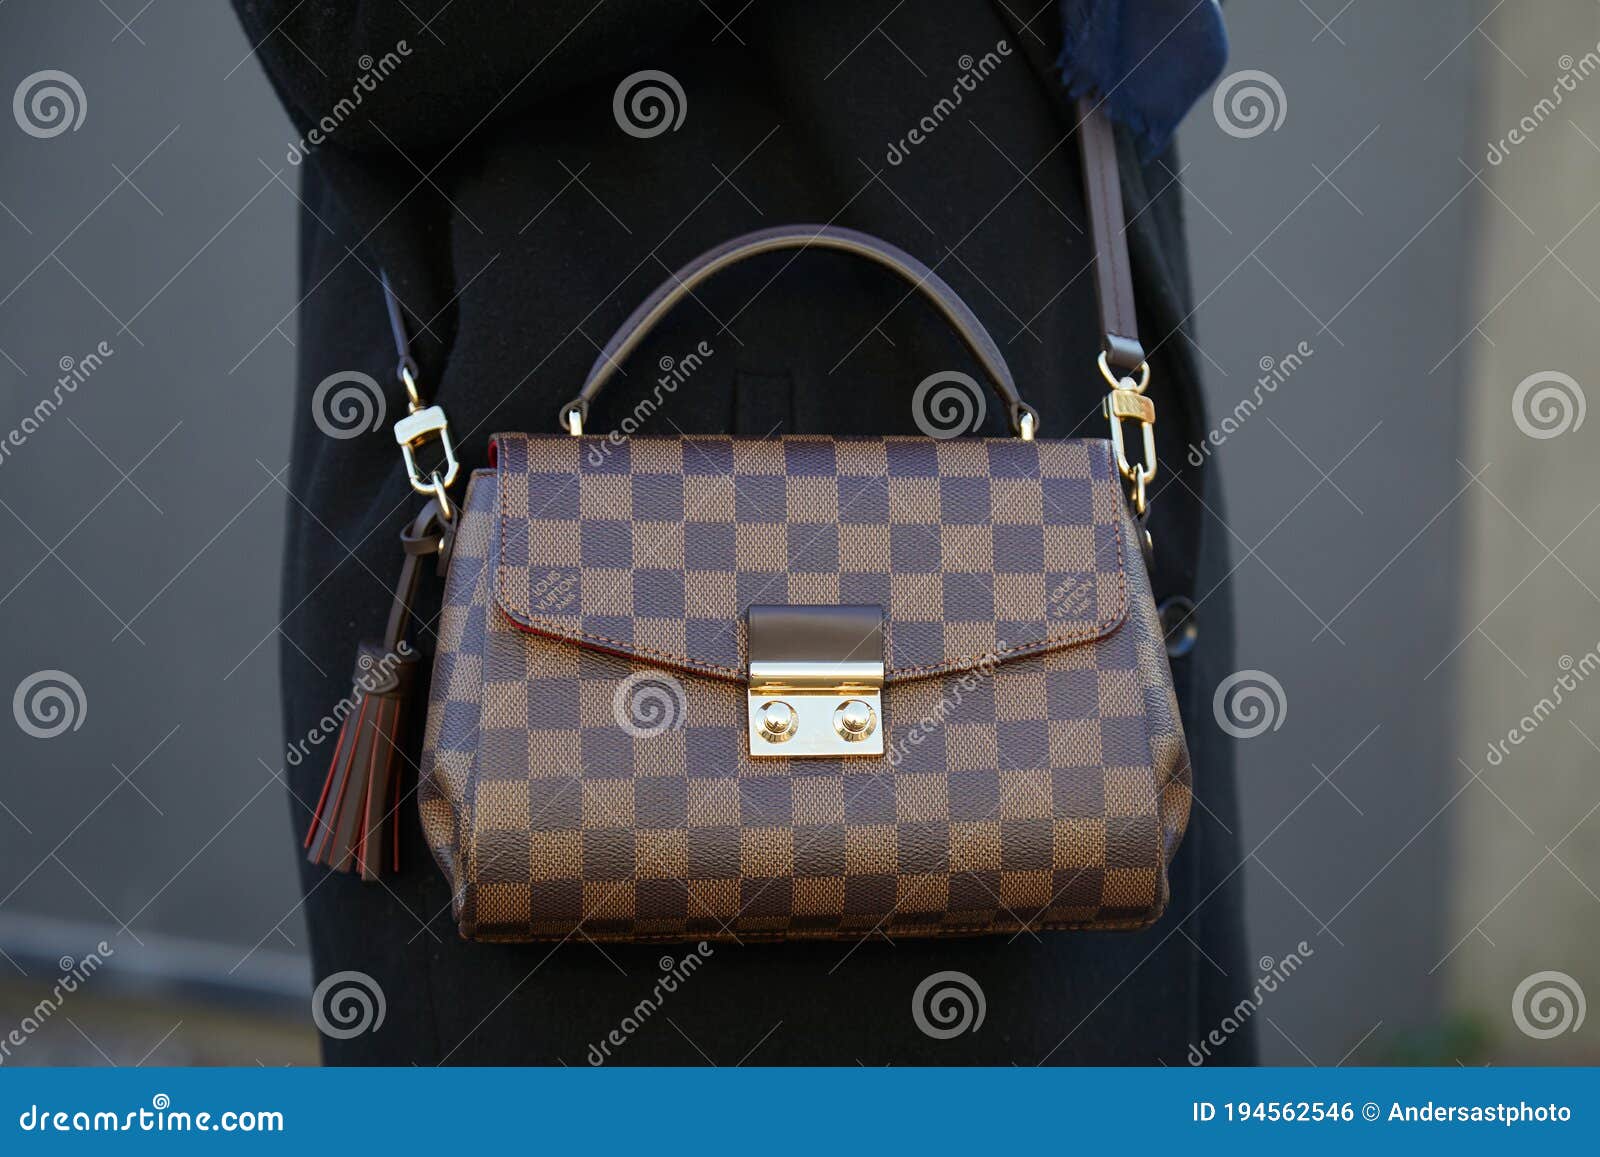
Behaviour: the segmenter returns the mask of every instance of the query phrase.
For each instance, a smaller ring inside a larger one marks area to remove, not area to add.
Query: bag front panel
[[[469,489],[446,590],[423,767],[422,810],[430,844],[451,882],[462,934],[487,939],[562,938],[579,930],[596,939],[856,937],[877,930],[892,936],[1143,926],[1158,916],[1167,899],[1166,866],[1187,822],[1190,772],[1148,583],[1140,566],[1128,567],[1125,621],[1091,642],[891,684],[883,700],[888,756],[876,760],[752,760],[747,753],[743,684],[533,633],[494,603],[504,497],[491,474],[479,473]],[[535,581],[531,596],[548,609],[563,610],[575,592]],[[1138,558],[1131,521],[1123,511],[1115,526],[1119,555]]]

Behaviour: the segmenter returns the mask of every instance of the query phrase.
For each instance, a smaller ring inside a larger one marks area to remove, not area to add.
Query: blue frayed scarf
[[[1065,44],[1057,63],[1073,98],[1088,93],[1103,99],[1108,116],[1132,130],[1145,160],[1165,150],[1176,127],[1192,105],[1221,74],[1227,60],[1227,40],[1218,0],[1061,0]]]

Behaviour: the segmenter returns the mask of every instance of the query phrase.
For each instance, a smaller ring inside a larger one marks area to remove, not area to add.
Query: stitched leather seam
[[[503,558],[509,517],[505,503],[505,488],[499,485],[497,476],[496,499],[499,511],[498,551],[494,559],[496,606],[515,626],[538,635],[577,644],[586,641],[623,656],[650,657],[683,670],[738,681],[743,679],[745,671],[574,628],[563,628],[551,620],[538,620],[512,604],[505,590]],[[1118,609],[1097,622],[983,654],[972,655],[919,666],[885,668],[886,679],[894,681],[969,670],[990,658],[1027,656],[1103,637],[1126,620],[1128,608],[1124,532],[1119,528],[1117,547]],[[1104,439],[1085,439],[1110,463],[1110,443]]]
[[[1112,920],[1068,920],[1027,922],[1016,920],[982,922],[954,925],[939,924],[890,926],[889,933],[904,938],[930,938],[967,933],[999,933],[1024,930],[1049,931],[1083,930],[1088,931],[1132,930],[1148,927],[1162,917],[1170,900],[1162,896],[1149,910],[1149,915]],[[858,939],[862,930],[853,928],[791,929],[744,931],[736,928],[732,931],[711,930],[659,933],[598,933],[585,929],[584,936],[599,941],[636,942],[690,942],[701,940],[733,942],[736,934],[738,941],[775,941],[809,939]],[[560,940],[572,934],[531,937],[525,930],[481,933],[475,921],[471,931],[462,930],[463,937],[483,942],[534,942]]]

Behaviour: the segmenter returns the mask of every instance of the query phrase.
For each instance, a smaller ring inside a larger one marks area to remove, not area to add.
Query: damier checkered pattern
[[[424,828],[452,887],[462,935],[485,939],[558,939],[575,933],[615,940],[888,936],[1146,926],[1167,903],[1166,867],[1188,821],[1190,772],[1153,602],[1105,442],[1007,443],[902,441],[938,471],[898,475],[894,441],[639,439],[618,448],[598,440],[515,438],[498,439],[498,470],[474,475],[462,513],[441,620],[420,790]],[[753,602],[858,602],[872,575],[888,593],[891,681],[883,701],[889,756],[878,760],[750,760],[745,735],[742,608]],[[657,735],[622,728],[613,699],[630,676],[658,683],[677,713]],[[850,522],[832,494],[867,494],[873,478],[896,521]],[[736,470],[691,474],[692,442],[721,447]],[[836,528],[823,569],[814,565],[794,526]],[[951,528],[1039,527],[1042,552],[1015,540]],[[741,498],[747,477],[767,477],[781,463],[783,488]],[[994,480],[980,514],[974,487],[943,488],[947,478]],[[732,525],[733,542],[697,541],[695,525]],[[692,582],[718,562],[733,559],[732,578]],[[855,525],[879,553],[845,545]],[[932,536],[936,545],[918,548],[898,526]],[[656,480],[679,469],[683,493]],[[784,522],[764,520],[781,493]],[[615,462],[627,450],[627,470],[585,469]]]
[[[500,486],[497,600],[508,615],[533,631],[684,670],[742,681],[745,669],[744,608],[762,603],[878,605],[887,612],[889,681],[966,669],[983,656],[1030,654],[1104,634],[1121,622],[1126,606],[1120,497],[1106,444],[1087,440],[1025,442],[1018,439],[636,438],[626,442],[553,436],[500,435],[496,440]]]

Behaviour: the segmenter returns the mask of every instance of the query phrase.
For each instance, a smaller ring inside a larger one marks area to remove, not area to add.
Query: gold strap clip
[[[1144,394],[1151,378],[1148,362],[1140,362],[1138,381],[1130,376],[1118,377],[1109,365],[1106,355],[1103,351],[1097,360],[1100,370],[1112,388],[1104,400],[1103,411],[1109,420],[1111,439],[1119,472],[1132,488],[1131,498],[1136,514],[1142,517],[1148,510],[1146,487],[1156,477],[1157,461],[1154,436],[1155,408],[1152,400]],[[1129,461],[1123,427],[1125,421],[1138,422],[1142,429],[1143,461],[1137,466]]]
[[[447,524],[454,520],[454,509],[447,495],[447,489],[455,480],[459,471],[459,464],[450,435],[448,419],[443,409],[436,404],[423,406],[415,380],[405,360],[401,362],[400,376],[408,394],[409,413],[394,424],[393,429],[395,439],[400,448],[411,486],[420,494],[437,500],[441,519]],[[425,476],[418,464],[416,451],[432,441],[437,441],[444,460],[444,473],[435,467]]]

